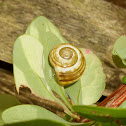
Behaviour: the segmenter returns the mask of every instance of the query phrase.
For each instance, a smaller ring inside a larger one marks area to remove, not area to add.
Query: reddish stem
[[[122,102],[126,100],[126,85],[124,84],[123,84],[117,89],[109,96],[99,104],[97,105],[99,106],[110,107],[114,107],[115,108],[119,107]]]

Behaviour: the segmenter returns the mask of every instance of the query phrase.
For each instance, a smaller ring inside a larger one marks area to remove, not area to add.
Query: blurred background
[[[112,93],[117,87],[122,84],[121,80],[124,75],[126,75],[126,70],[117,68],[114,64],[112,60],[112,51],[113,45],[117,38],[122,35],[126,34],[126,0],[0,0],[0,87],[0,93],[6,93],[13,92],[12,88],[14,83],[13,75],[12,56],[13,46],[14,42],[18,36],[24,34],[25,30],[32,20],[41,15],[46,17],[54,23],[58,28],[61,32],[64,37],[72,44],[79,47],[89,48],[99,57],[103,64],[105,75],[106,73],[106,88],[102,95],[105,97]]]

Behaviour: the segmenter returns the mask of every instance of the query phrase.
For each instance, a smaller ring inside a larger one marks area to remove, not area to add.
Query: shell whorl
[[[63,43],[63,44],[56,45],[51,51],[49,55],[49,59],[51,64],[54,68],[56,73],[56,75],[58,82],[61,86],[63,86],[71,84],[75,82],[80,78],[84,71],[85,67],[85,59],[83,53],[76,47],[70,44]]]

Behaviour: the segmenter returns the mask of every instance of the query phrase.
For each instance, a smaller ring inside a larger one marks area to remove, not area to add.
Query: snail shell
[[[62,86],[68,85],[73,83],[77,81],[80,78],[84,71],[86,63],[85,64],[85,59],[83,53],[76,47],[70,44],[64,43],[62,44],[56,45],[51,51],[49,55],[49,59],[51,64],[54,68],[56,73],[56,77],[58,81],[58,83]]]

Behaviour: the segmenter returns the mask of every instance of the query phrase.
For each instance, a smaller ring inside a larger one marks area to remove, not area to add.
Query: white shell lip
[[[58,82],[61,86],[63,86],[71,84],[75,82],[80,78],[84,71],[86,63],[85,64],[85,59],[83,53],[82,54],[81,50],[74,46],[70,44],[64,43],[62,44],[56,45],[51,51],[49,57],[50,62],[54,68],[56,73],[56,75]],[[59,53],[62,48],[66,48],[67,47],[72,48],[75,52],[73,52],[73,56],[70,58],[72,59],[67,60],[69,59],[63,59],[60,55]],[[77,56],[76,59],[77,57],[77,60],[73,65],[68,67],[69,66],[64,66],[62,67],[59,63],[59,62],[57,64],[57,60],[60,61],[62,63],[67,62],[68,64],[72,62],[73,59],[72,58],[76,58],[74,57]],[[76,52],[76,55],[75,54]],[[55,58],[57,59],[54,59]]]

